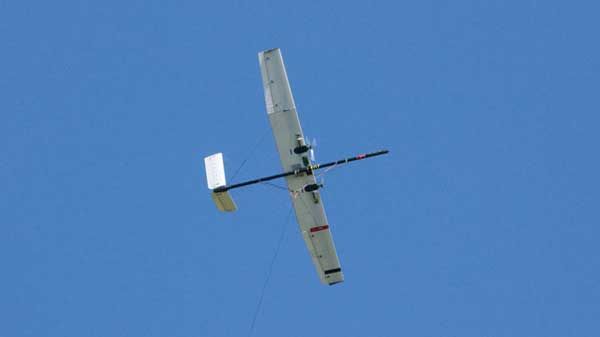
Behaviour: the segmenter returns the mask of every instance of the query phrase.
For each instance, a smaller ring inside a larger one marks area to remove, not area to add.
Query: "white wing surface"
[[[259,59],[265,95],[266,108],[284,171],[289,171],[305,167],[311,164],[304,137],[298,118],[294,101],[281,54],[280,49],[271,49],[259,53]],[[320,195],[318,190],[306,192],[305,187],[316,184],[315,176],[303,173],[299,175],[286,177],[288,187],[291,191],[292,201],[300,228],[304,239],[320,278],[323,283],[331,285],[342,282],[344,279],[327,220]]]

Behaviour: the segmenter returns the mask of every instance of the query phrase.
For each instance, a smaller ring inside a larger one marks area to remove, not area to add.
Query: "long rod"
[[[246,186],[263,182],[288,176],[293,175],[297,175],[303,173],[311,173],[316,170],[336,165],[345,164],[351,162],[365,159],[389,153],[389,150],[382,150],[366,154],[362,154],[344,159],[323,164],[310,165],[307,167],[283,173],[260,178],[227,186],[222,186],[214,189],[213,192],[223,192],[232,189]]]

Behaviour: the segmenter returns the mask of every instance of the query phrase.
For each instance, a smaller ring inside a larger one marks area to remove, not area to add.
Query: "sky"
[[[592,1],[188,1],[0,1],[0,337],[211,336],[441,336],[482,337],[525,336],[600,336],[600,218],[598,214],[600,160],[598,150],[600,52],[597,15],[600,5]],[[319,281],[294,219],[286,221],[291,205],[287,193],[261,184],[231,192],[240,210],[231,214],[217,212],[206,186],[203,157],[223,151],[230,183],[281,172],[265,109],[257,52],[281,47],[304,133],[318,140],[318,163],[387,148],[391,154],[328,171],[322,196],[346,282],[329,287]],[[260,308],[256,308],[271,270]],[[230,179],[247,157],[238,175]]]

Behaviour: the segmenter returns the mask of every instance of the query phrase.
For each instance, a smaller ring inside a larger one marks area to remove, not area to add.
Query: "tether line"
[[[287,231],[288,224],[290,220],[293,208],[291,206],[290,208],[283,226],[282,227],[278,243],[274,254],[269,267],[267,277],[263,285],[259,299],[256,307],[251,325],[249,330],[248,337],[251,337],[254,330],[255,324],[262,305],[263,299],[273,271],[273,267],[280,251],[281,246],[284,238]]]
[[[273,183],[267,182],[262,182],[260,183],[277,189],[283,190],[287,192],[291,191],[287,188]]]
[[[259,139],[254,146],[253,146],[248,154],[236,170],[230,179],[232,181],[234,181],[234,179],[246,163],[254,154],[257,148],[261,145],[265,138],[269,130],[267,127]]]

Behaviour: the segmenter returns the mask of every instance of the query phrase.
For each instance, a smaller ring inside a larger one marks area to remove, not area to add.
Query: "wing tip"
[[[322,277],[323,283],[324,283],[330,286],[340,283],[344,282],[344,277],[341,268],[337,268],[331,269],[324,271]]]
[[[275,47],[277,48],[272,48],[264,50],[259,53],[260,54],[270,53],[281,49],[279,48]]]

